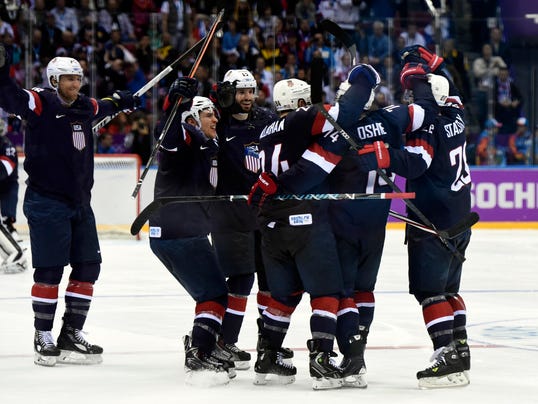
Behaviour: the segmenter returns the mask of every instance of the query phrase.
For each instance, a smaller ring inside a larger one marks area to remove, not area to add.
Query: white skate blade
[[[258,385],[265,385],[269,382],[272,384],[279,384],[284,385],[291,384],[295,382],[295,375],[289,376],[277,375],[269,373],[267,374],[255,373],[255,377],[253,383],[253,384]]]
[[[57,356],[45,356],[35,352],[34,355],[34,363],[37,365],[50,367],[54,366],[57,362],[59,357]]]
[[[366,378],[364,374],[358,374],[354,375],[350,375],[346,376],[343,380],[344,380],[343,386],[345,387],[360,388],[365,388],[368,386]]]
[[[418,380],[418,384],[419,388],[424,389],[442,388],[453,387],[462,387],[468,385],[469,381],[463,372],[458,372],[447,375],[438,377],[432,377],[422,378]]]
[[[230,378],[227,371],[220,371],[204,370],[194,371],[189,369],[186,373],[185,382],[186,384],[197,387],[212,387],[224,385],[229,384]]]
[[[336,379],[332,378],[312,378],[313,382],[311,387],[315,390],[318,390],[335,389],[343,387],[344,383],[344,379],[340,378]]]
[[[250,362],[248,361],[234,361],[235,369],[238,370],[248,370],[250,367]]]
[[[237,375],[235,368],[229,368],[227,372],[229,379],[232,379],[236,377]]]
[[[74,351],[66,350],[61,350],[61,354],[58,358],[58,363],[68,364],[83,365],[89,365],[98,364],[102,363],[102,354],[87,354],[79,353]]]

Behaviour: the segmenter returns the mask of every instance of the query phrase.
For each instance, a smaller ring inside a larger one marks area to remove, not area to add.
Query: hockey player
[[[439,106],[439,111],[432,131],[415,131],[406,138],[406,149],[422,156],[424,168],[422,175],[407,176],[407,190],[417,193],[413,204],[438,228],[449,228],[470,212],[471,200],[471,177],[465,154],[466,143],[464,110],[459,95],[459,91],[443,72],[443,59],[420,46],[412,46],[402,51],[405,61],[427,63],[435,74],[429,76],[432,91]],[[410,291],[421,305],[426,328],[433,344],[432,366],[417,373],[418,383],[421,388],[464,386],[469,383],[470,351],[467,342],[466,319],[466,306],[459,293],[462,271],[462,260],[440,242],[437,236],[408,226],[406,233],[408,248],[409,282]],[[449,241],[463,257],[470,241],[471,233],[470,229]],[[409,216],[415,220],[419,220],[414,212],[408,211]]]
[[[2,163],[0,166],[0,201],[2,210],[2,214],[5,218],[0,226],[0,255],[4,261],[0,265],[0,270],[6,273],[19,273],[25,271],[27,267],[26,257],[23,250],[19,244],[17,239],[18,235],[12,225],[15,221],[18,195],[18,159],[16,150],[9,139],[5,135],[7,131],[7,125],[5,121],[0,119],[0,160]]]
[[[249,368],[250,354],[236,346],[245,313],[247,301],[257,272],[258,286],[257,302],[259,308],[266,307],[269,297],[260,250],[260,237],[254,209],[241,202],[219,202],[211,208],[212,230],[211,234],[221,268],[226,278],[229,290],[228,303],[222,326],[222,337],[219,341],[219,347],[233,355],[236,367],[240,371]],[[266,125],[276,119],[276,115],[255,105],[257,86],[256,80],[247,69],[227,70],[222,83],[218,83],[216,99],[221,115],[217,128],[219,136],[217,194],[247,194],[259,175],[260,167],[258,156],[258,145],[260,132]]]
[[[52,366],[58,362],[89,364],[101,362],[103,349],[88,342],[84,337],[82,331],[92,300],[93,286],[99,275],[101,258],[95,220],[90,203],[94,166],[92,123],[95,119],[127,109],[136,109],[139,101],[129,92],[121,91],[101,100],[96,100],[79,93],[83,76],[82,68],[74,58],[58,57],[51,60],[45,69],[51,89],[34,88],[30,90],[22,89],[9,76],[10,57],[0,43],[0,107],[11,113],[17,114],[27,121],[25,136],[25,158],[24,168],[28,174],[28,178],[23,210],[28,220],[35,282],[31,290],[35,329],[34,344],[34,362],[39,365]],[[65,294],[65,310],[62,326],[56,346],[52,333],[53,324],[58,300],[58,290],[66,264],[71,264],[72,269]]]
[[[152,250],[178,282],[184,287],[196,303],[194,321],[191,334],[184,337],[186,381],[190,384],[225,384],[229,382],[228,372],[230,365],[211,355],[215,349],[216,336],[220,334],[222,321],[227,304],[227,285],[218,265],[215,250],[209,241],[210,223],[208,203],[180,203],[166,205],[154,214],[149,221],[150,246]],[[174,117],[161,145],[159,163],[155,185],[154,198],[181,195],[209,195],[214,193],[214,188],[210,182],[212,163],[218,151],[216,126],[218,121],[216,109],[209,98],[196,96],[198,84],[197,80],[181,76],[172,85],[165,103],[166,117],[156,129],[159,136],[171,110],[170,106],[181,96],[183,101]]]
[[[14,226],[16,219],[16,215],[18,200],[18,192],[19,188],[18,179],[18,158],[16,149],[10,140],[6,135],[7,131],[7,122],[0,118],[0,158],[3,161],[7,171],[7,177],[0,176],[0,204],[2,216],[2,221],[4,225],[8,230],[17,243],[22,241]],[[10,170],[10,165],[14,166]]]
[[[267,374],[277,374],[285,382],[292,382],[296,369],[283,362],[278,351],[287,332],[291,316],[300,300],[303,290],[310,294],[312,310],[311,327],[312,338],[307,344],[310,354],[309,370],[312,377],[314,389],[340,388],[343,384],[343,371],[331,360],[340,297],[343,287],[335,241],[328,220],[327,203],[316,201],[273,201],[269,198],[275,193],[319,192],[325,187],[324,180],[340,160],[349,147],[347,141],[335,131],[315,107],[307,108],[310,102],[310,86],[298,79],[286,79],[275,84],[273,95],[275,104],[282,117],[264,129],[260,138],[261,156],[264,171],[250,193],[249,202],[260,206],[259,216],[262,234],[263,255],[273,302],[263,312],[263,325],[258,346],[258,359],[255,366],[256,376],[255,383],[263,384]],[[341,122],[349,122],[348,113],[352,115],[357,108],[361,110],[378,82],[378,74],[368,65],[358,65],[349,74],[350,90],[345,99],[344,113],[337,105],[328,112]]]
[[[346,200],[330,202],[329,210],[332,227],[336,237],[340,261],[344,278],[344,296],[340,303],[337,332],[338,346],[344,357],[340,365],[344,370],[345,385],[362,388],[367,386],[364,352],[375,309],[375,300],[374,291],[384,245],[386,224],[390,207],[390,200]],[[392,177],[391,166],[420,164],[420,156],[402,150],[403,144],[402,134],[410,130],[418,130],[422,127],[428,128],[437,110],[436,104],[427,81],[428,66],[414,66],[407,66],[402,73],[403,81],[414,90],[414,103],[410,105],[393,105],[380,109],[369,111],[373,100],[373,94],[366,104],[357,124],[347,128],[347,132],[356,135],[360,140],[359,144],[362,148],[358,155],[356,150],[350,150],[329,177],[330,193],[371,192],[388,193],[394,191],[376,172],[377,165],[386,170],[387,176]],[[337,99],[348,89],[349,83],[343,82],[337,94]],[[373,166],[367,165],[373,159]],[[382,145],[377,150],[373,147]]]

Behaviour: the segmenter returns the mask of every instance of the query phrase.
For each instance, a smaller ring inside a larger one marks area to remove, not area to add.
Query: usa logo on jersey
[[[249,170],[256,173],[260,171],[261,167],[261,163],[259,157],[259,150],[257,144],[252,143],[245,146],[245,167]]]
[[[72,130],[73,144],[76,149],[80,151],[84,149],[86,145],[84,132],[81,124],[79,123],[75,123],[73,124],[72,125]]]

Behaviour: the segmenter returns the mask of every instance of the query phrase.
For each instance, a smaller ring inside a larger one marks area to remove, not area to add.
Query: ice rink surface
[[[312,391],[305,343],[309,336],[309,299],[304,298],[293,317],[285,345],[295,350],[294,364],[298,367],[297,381],[291,385],[253,386],[253,370],[241,371],[227,386],[201,389],[184,384],[182,336],[191,328],[194,305],[187,294],[151,253],[147,240],[101,240],[103,267],[85,329],[89,341],[101,345],[105,350],[103,363],[95,366],[77,366],[59,365],[49,368],[33,365],[33,317],[30,297],[32,270],[16,275],[0,274],[0,404],[36,403],[75,404],[142,403],[160,404],[177,403],[254,403],[258,404],[393,403],[461,404],[470,403],[538,403],[538,230],[490,230],[476,229],[473,234],[464,269],[461,293],[467,304],[469,341],[472,355],[471,384],[464,388],[418,390],[415,372],[428,366],[432,348],[423,323],[420,307],[407,292],[406,254],[402,230],[389,230],[377,286],[375,319],[370,333],[366,355],[369,385],[367,389]],[[257,314],[253,290],[238,345],[255,355]],[[67,270],[60,289],[60,299],[53,334],[57,337],[63,311],[63,298],[67,277]]]

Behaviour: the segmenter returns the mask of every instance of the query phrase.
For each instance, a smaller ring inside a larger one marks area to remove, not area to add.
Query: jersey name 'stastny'
[[[456,120],[444,126],[445,131],[448,138],[452,137],[464,132],[465,128],[465,124],[463,120],[460,116],[457,116]]]

